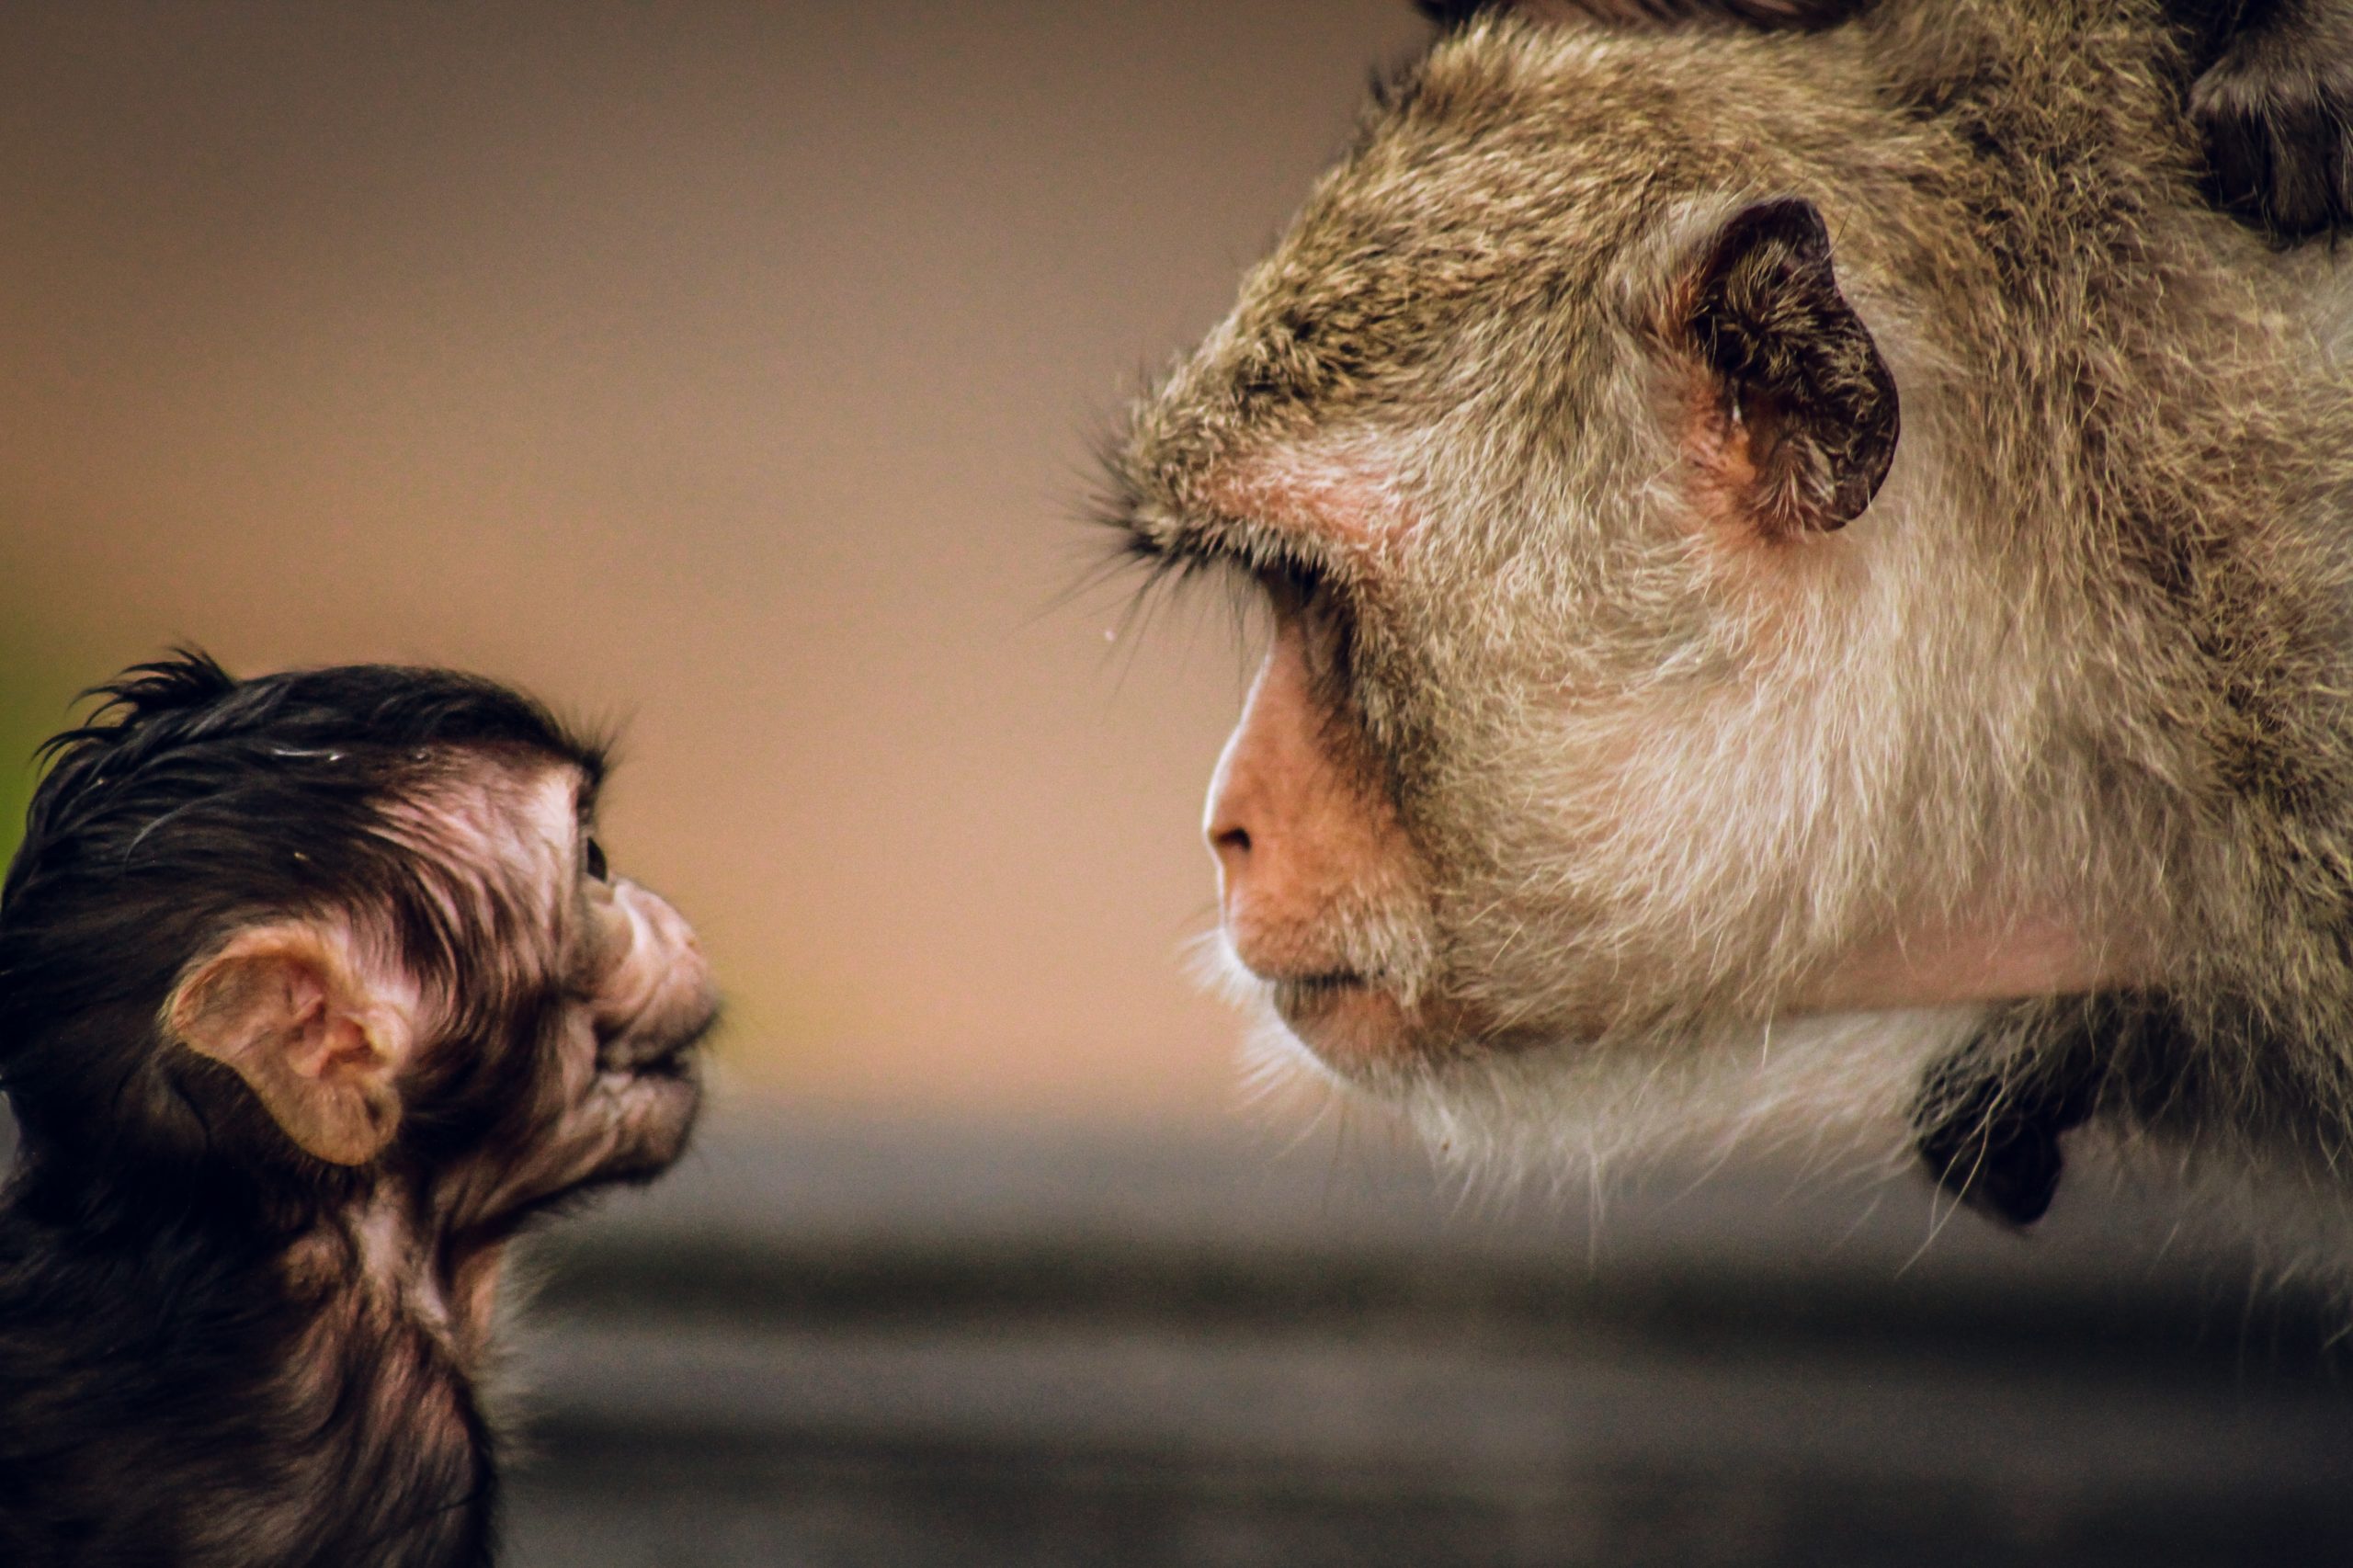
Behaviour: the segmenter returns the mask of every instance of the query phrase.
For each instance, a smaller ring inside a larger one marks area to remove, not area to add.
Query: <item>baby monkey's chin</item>
[[[610,1153],[588,1179],[598,1182],[646,1180],[664,1172],[682,1155],[703,1102],[701,1045],[718,1020],[716,1003],[707,1001],[699,1011],[657,1040],[639,1039],[612,1042],[600,1051],[599,1069],[619,1114]]]
[[[648,1180],[668,1169],[684,1153],[703,1098],[699,1061],[692,1051],[684,1051],[652,1064],[608,1074],[611,1120],[608,1126],[604,1156],[583,1175],[582,1187]]]
[[[661,1073],[642,1074],[634,1092],[645,1108],[635,1149],[626,1149],[606,1174],[609,1178],[643,1179],[662,1173],[683,1154],[704,1098],[699,1062],[687,1057]]]

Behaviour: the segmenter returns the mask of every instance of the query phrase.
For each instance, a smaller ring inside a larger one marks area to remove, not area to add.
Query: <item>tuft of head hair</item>
[[[260,921],[335,915],[358,919],[395,944],[421,980],[449,976],[469,936],[454,926],[448,869],[415,852],[387,808],[490,762],[571,766],[592,791],[604,773],[606,747],[564,727],[542,704],[482,677],[439,668],[369,665],[293,671],[239,680],[202,652],[185,648],[90,690],[96,708],[41,748],[49,766],[28,810],[24,836],[0,892],[0,1076],[30,1140],[48,1120],[108,1113],[129,1127],[144,1108],[164,1119],[176,1097],[159,1063],[107,1049],[106,1042],[151,1035],[178,974],[235,930]]]

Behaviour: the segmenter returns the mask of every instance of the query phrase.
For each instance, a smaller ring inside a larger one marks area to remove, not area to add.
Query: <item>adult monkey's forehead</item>
[[[1232,314],[1134,407],[1111,460],[1115,510],[1146,551],[1263,551],[1245,533],[1255,507],[1236,506],[1233,472],[1311,445],[1330,456],[1336,426],[1392,464],[1431,455],[1427,441],[1473,415],[1574,425],[1584,416],[1584,392],[1625,358],[1625,335],[1644,331],[1678,249],[1704,239],[1683,218],[1695,202],[1719,204],[1745,193],[1820,193],[1841,247],[1842,270],[1865,281],[1881,271],[1876,255],[1919,221],[1924,177],[1950,149],[1873,101],[1879,83],[1860,45],[1830,38],[1707,34],[1681,39],[1496,21],[1441,43],[1376,94],[1355,148],[1322,179],[1272,253],[1248,274]],[[1824,77],[1852,81],[1851,102],[1823,103]]]

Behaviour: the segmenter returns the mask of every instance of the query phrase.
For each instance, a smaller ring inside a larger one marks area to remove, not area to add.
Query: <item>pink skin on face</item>
[[[1348,945],[1350,916],[1398,895],[1410,881],[1411,847],[1386,792],[1372,788],[1333,756],[1312,690],[1303,632],[1286,616],[1220,760],[1211,788],[1204,831],[1218,866],[1222,927],[1235,957],[1256,975],[1273,983],[1275,1006],[1300,1039],[1335,1063],[1378,1061],[1397,1051],[1411,1027],[1405,1006]]]

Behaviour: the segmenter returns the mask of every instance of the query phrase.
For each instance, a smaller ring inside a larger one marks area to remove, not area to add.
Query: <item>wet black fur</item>
[[[479,1564],[489,1561],[495,1492],[491,1437],[463,1378],[426,1334],[397,1319],[327,1343],[326,1366],[288,1364],[334,1291],[290,1292],[283,1262],[297,1241],[328,1235],[363,1179],[296,1151],[228,1069],[158,1040],[158,1017],[181,967],[247,919],[358,904],[393,911],[420,970],[451,971],[463,943],[423,894],[426,868],[375,831],[382,801],[451,765],[452,747],[571,761],[597,777],[600,757],[530,702],[492,684],[448,672],[368,666],[238,680],[191,653],[130,672],[89,724],[59,737],[0,900],[0,1080],[21,1127],[18,1164],[0,1200],[0,1563],[14,1565]],[[402,1131],[399,1158],[423,1166],[494,1123],[513,1068],[450,1087],[438,1118]],[[404,1430],[388,1415],[432,1404],[447,1417],[430,1431]],[[296,1397],[306,1375],[329,1396]]]

